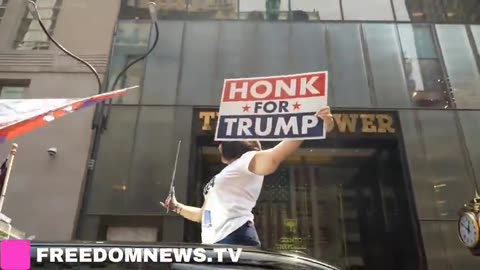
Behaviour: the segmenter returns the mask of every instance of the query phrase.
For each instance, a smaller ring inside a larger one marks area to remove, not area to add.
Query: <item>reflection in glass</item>
[[[222,1],[214,0],[194,0],[192,1],[187,1],[187,6],[188,18],[191,19],[237,19],[237,0],[220,0]]]
[[[480,104],[480,76],[467,32],[466,26],[462,25],[436,25],[439,41],[452,91],[457,107],[464,108],[477,108]]]
[[[20,50],[44,50],[49,49],[49,40],[46,34],[45,34],[37,20],[34,20],[33,16],[26,7],[25,14],[18,29],[16,38],[14,42],[14,48]],[[51,34],[53,34],[55,29],[57,20],[63,0],[38,0],[37,3],[39,14],[47,30]]]
[[[368,55],[373,81],[373,88],[377,101],[377,106],[391,106],[395,107],[410,106],[411,104],[407,89],[407,82],[406,82],[400,43],[398,37],[396,26],[392,24],[364,24],[363,28],[366,45],[368,49]]]
[[[470,111],[459,111],[458,113],[460,122],[465,138],[466,146],[469,152],[470,157],[474,172],[476,176],[480,175],[480,151],[477,149],[480,149],[480,140],[477,138],[480,138],[480,110]],[[480,178],[477,176],[477,186],[480,186]]]
[[[441,0],[392,0],[395,10],[396,19],[399,21],[426,22],[446,22],[469,23],[476,23],[480,22],[480,5],[478,1],[474,0],[464,0],[460,1],[456,0],[445,1]]]
[[[398,27],[406,71],[408,89],[412,100],[417,106],[440,107],[449,107],[447,88],[443,77],[442,70],[438,54],[435,48],[430,26],[400,24]]]
[[[343,0],[342,3],[343,11],[345,20],[393,20],[394,18],[390,0],[364,0],[360,1],[356,0]]]
[[[0,0],[0,21],[1,23],[2,19],[4,16],[6,9],[7,3],[8,5],[8,0]]]
[[[88,192],[88,203],[87,210],[89,214],[125,213],[124,197],[129,187],[127,183],[129,175],[129,167],[132,161],[132,148],[134,139],[136,120],[139,108],[133,106],[112,106],[112,110],[110,115],[108,128],[103,135],[99,150],[99,155],[96,164],[91,188]]]
[[[149,21],[128,21],[119,21],[117,33],[114,42],[113,55],[112,55],[109,74],[109,89],[113,88],[113,84],[118,75],[125,67],[147,51],[150,36],[151,24]],[[138,85],[141,87],[143,79],[145,62],[142,60],[129,68],[127,72],[119,79],[115,88],[116,89]],[[138,104],[141,91],[141,89],[136,89],[125,96],[112,99],[112,104]]]
[[[115,40],[115,46],[127,46],[147,48],[148,44],[149,37],[151,25],[150,21],[146,22],[131,20],[125,20],[123,21],[119,21],[116,35]]]
[[[149,12],[148,7],[149,0],[122,0],[120,12],[119,19],[126,20],[150,20],[150,16]],[[157,5],[158,14],[158,19],[185,19],[187,14],[187,9],[186,0],[169,0],[167,1],[154,1]]]
[[[371,107],[372,103],[370,96],[370,91],[367,79],[367,74],[364,53],[362,47],[362,42],[359,24],[336,23],[329,24],[327,28],[330,48],[329,54],[331,59],[335,59],[329,69],[329,79],[334,87],[333,91],[334,95],[328,96],[332,98],[331,106],[349,107]]]
[[[288,2],[290,1],[280,0],[239,0],[239,18],[245,20],[288,20],[289,16],[288,14],[289,9]]]
[[[308,20],[341,20],[340,1],[338,0],[326,0],[322,1],[314,0],[291,0],[291,9],[293,14],[296,11],[301,11],[306,12],[308,16]]]
[[[131,87],[137,85],[142,86],[143,77],[145,69],[145,63],[143,59],[129,68],[125,74],[119,79],[115,88],[116,89]],[[137,59],[141,55],[113,55],[111,62],[111,74],[109,82],[110,84],[110,90],[113,85],[112,85],[120,72],[129,64]],[[129,94],[113,99],[112,104],[138,104],[141,91],[141,88],[130,92]]]

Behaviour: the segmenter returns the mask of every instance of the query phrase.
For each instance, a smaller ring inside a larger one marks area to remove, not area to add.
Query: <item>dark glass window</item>
[[[21,99],[25,97],[25,92],[28,88],[30,84],[30,80],[5,79],[0,79],[0,99]]]
[[[409,94],[413,103],[418,106],[431,107],[449,107],[449,102],[448,93],[444,78],[438,53],[434,44],[432,32],[430,26],[402,24],[398,27],[403,55],[403,59],[406,71],[406,77]]]
[[[8,0],[0,0],[0,22],[1,22],[5,14],[6,9],[8,2]]]
[[[31,14],[26,6],[24,17],[21,22],[20,26],[17,33],[17,37],[14,43],[14,48],[21,50],[44,50],[49,48],[49,41],[47,35],[43,32],[38,21],[34,20]],[[36,2],[41,19],[49,33],[53,35],[57,19],[63,0],[37,0]]]

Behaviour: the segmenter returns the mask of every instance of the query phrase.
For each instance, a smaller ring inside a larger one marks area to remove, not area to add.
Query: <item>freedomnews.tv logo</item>
[[[35,250],[35,256],[36,262],[66,263],[97,263],[110,262],[115,263],[124,262],[141,263],[156,262],[160,263],[177,262],[185,263],[192,262],[221,262],[225,259],[235,263],[239,261],[242,250],[241,248],[214,248],[212,253],[217,254],[212,257],[207,256],[207,251],[202,248],[126,248],[122,249],[118,248],[86,247],[70,247],[66,248],[52,247],[37,247]],[[0,251],[0,266],[2,270],[28,270],[31,266],[31,246],[29,241],[25,240],[6,240],[1,242]]]

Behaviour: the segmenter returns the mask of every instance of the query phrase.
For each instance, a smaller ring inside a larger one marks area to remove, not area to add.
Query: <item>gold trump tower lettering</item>
[[[394,125],[393,115],[382,113],[333,113],[334,121],[334,125],[326,131],[329,132],[336,131],[342,133],[369,133],[390,134],[396,132]],[[199,118],[202,122],[202,131],[212,131],[218,117],[218,112],[212,111],[203,111],[199,113]]]

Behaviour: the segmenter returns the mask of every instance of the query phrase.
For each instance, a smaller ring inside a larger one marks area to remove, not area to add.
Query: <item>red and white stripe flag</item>
[[[68,114],[76,111],[96,104],[102,101],[116,97],[123,96],[130,90],[138,88],[138,86],[132,87],[113,91],[84,98],[70,99],[10,99],[0,100],[0,143],[7,141],[44,126],[49,122],[60,118]]]

